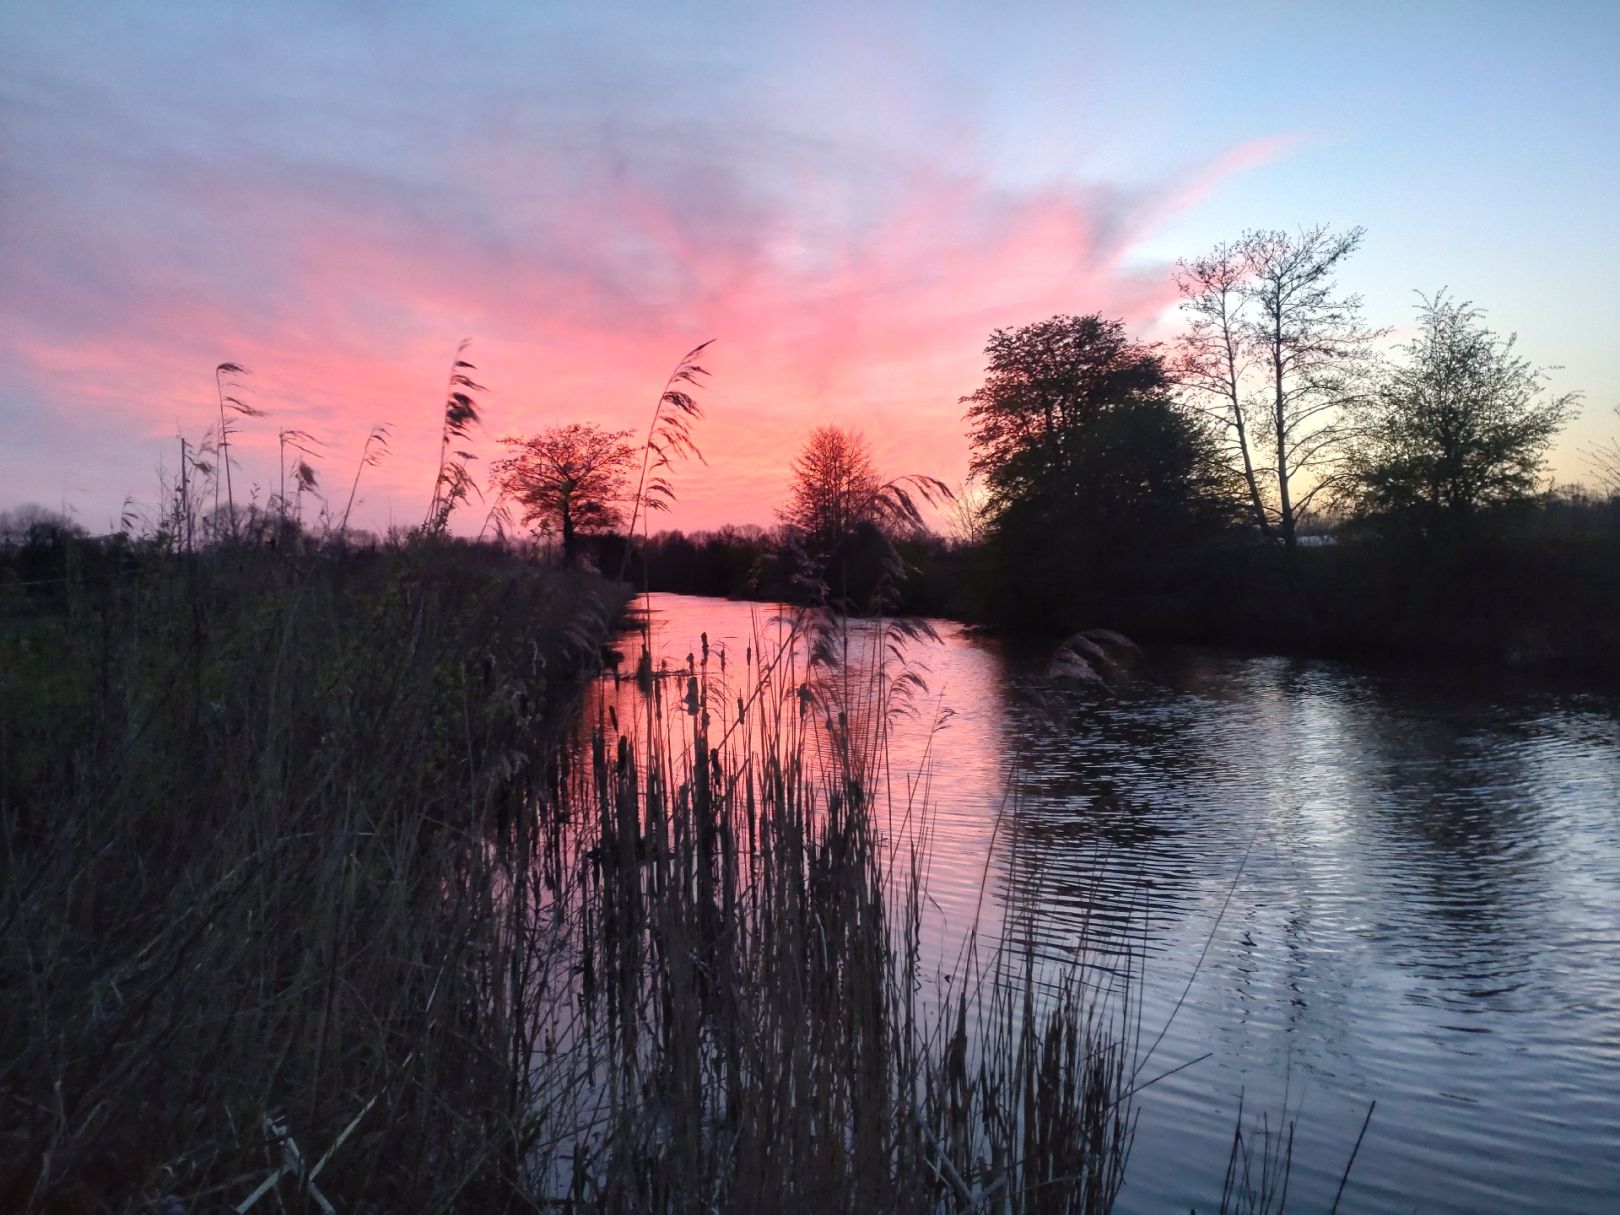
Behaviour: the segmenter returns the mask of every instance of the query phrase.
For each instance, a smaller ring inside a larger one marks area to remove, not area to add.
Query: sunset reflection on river
[[[925,948],[940,976],[952,973],[967,930],[1029,932],[1054,960],[1076,955],[1140,972],[1144,1047],[1158,1039],[1143,1078],[1192,1063],[1139,1095],[1140,1124],[1121,1204],[1126,1211],[1209,1209],[1217,1203],[1239,1097],[1277,1123],[1285,1101],[1298,1122],[1290,1196],[1300,1209],[1327,1209],[1370,1100],[1379,1104],[1345,1196],[1345,1210],[1609,1210],[1620,1189],[1620,811],[1620,706],[1613,697],[1524,688],[1502,695],[1454,678],[1365,671],[1329,663],[1189,651],[1150,654],[1112,696],[1067,695],[1040,678],[1044,658],[937,621],[939,640],[912,643],[906,660],[927,682],[904,714],[878,714],[869,694],[874,624],[852,626],[846,665],[855,734],[889,731],[878,818],[896,846],[927,840]],[[650,598],[655,668],[700,667],[707,633],[712,721],[719,723],[788,629],[767,606],[659,594]],[[593,684],[581,720],[637,720],[635,679]],[[771,673],[788,694],[805,675],[802,652]],[[624,672],[633,673],[640,638],[623,640]],[[678,677],[662,681],[666,696],[685,694]]]

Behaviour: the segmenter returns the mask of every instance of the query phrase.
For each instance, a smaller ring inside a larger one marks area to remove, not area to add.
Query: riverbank
[[[991,547],[950,544],[933,537],[912,537],[894,543],[905,576],[883,584],[891,610],[960,621],[1014,636],[1055,642],[1081,628],[1111,627],[1145,643],[1188,643],[1286,655],[1542,673],[1603,686],[1620,686],[1620,528],[1605,507],[1567,518],[1550,513],[1466,540],[1361,537],[1288,551],[1231,536],[1226,543],[1160,554],[1119,553],[1110,569],[1079,566],[1060,554],[1047,554],[1040,568],[1009,562]],[[654,538],[646,548],[646,576],[653,590],[791,602],[807,594],[799,563],[764,535],[731,530],[688,538],[675,533]],[[870,559],[842,568],[826,579],[859,606],[877,585],[881,564]]]
[[[285,1179],[264,1202],[305,1209],[317,1187],[342,1209],[503,1208],[523,1167],[510,1032],[484,964],[498,917],[500,875],[484,854],[496,825],[527,810],[528,768],[546,766],[579,676],[592,668],[625,599],[625,589],[588,576],[543,570],[492,549],[445,543],[297,552],[232,548],[182,555],[84,542],[53,571],[0,585],[0,837],[0,1207],[12,1211],[193,1211],[237,1205],[282,1168],[322,1169],[316,1188]]]
[[[886,1210],[924,1212],[1002,1202],[1012,1211],[1108,1210],[1121,1185],[1131,1129],[1130,992],[1099,989],[1077,961],[1055,969],[992,938],[963,956],[949,1000],[926,1001],[919,945],[928,816],[920,804],[906,848],[880,795],[890,679],[808,661],[834,640],[798,634],[777,650],[696,652],[672,677],[623,681],[645,698],[622,714],[591,696],[618,680],[575,681],[596,660],[625,590],[593,577],[545,570],[495,550],[438,541],[372,551],[231,549],[183,555],[101,549],[50,577],[10,581],[0,624],[0,991],[0,1207],[21,1212],[261,1210]]]
[[[1085,588],[1070,601],[1062,627],[1111,626],[1142,642],[1183,643],[1289,656],[1542,676],[1600,687],[1620,687],[1620,541],[1596,536],[1543,542],[1500,539],[1461,546],[1343,544],[1284,553],[1247,549],[1189,563],[1156,586]],[[992,612],[987,615],[1012,632],[1054,630],[1060,623],[1042,613]]]

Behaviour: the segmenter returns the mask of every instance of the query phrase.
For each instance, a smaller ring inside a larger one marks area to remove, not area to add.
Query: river
[[[1328,1210],[1371,1103],[1377,1102],[1343,1196],[1341,1211],[1503,1212],[1620,1210],[1620,697],[1479,678],[1187,649],[1150,650],[1107,696],[1062,693],[1043,677],[1045,657],[934,621],[939,639],[912,642],[906,660],[926,681],[892,735],[890,796],[931,814],[929,946],[942,973],[968,925],[1030,924],[1051,957],[1124,949],[1139,976],[1144,1077],[1172,1072],[1137,1095],[1138,1125],[1120,1209],[1130,1212],[1217,1210],[1240,1099],[1249,1131],[1295,1124],[1289,1207]],[[673,595],[649,597],[656,661],[683,668],[703,637],[733,662],[772,632],[769,606]]]

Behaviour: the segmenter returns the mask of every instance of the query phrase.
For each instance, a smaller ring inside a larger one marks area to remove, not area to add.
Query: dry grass
[[[896,814],[883,795],[884,721],[909,682],[882,634],[867,678],[808,659],[836,650],[828,635],[732,667],[706,651],[675,676],[645,671],[645,713],[622,721],[604,703],[577,746],[551,729],[558,671],[600,642],[616,601],[598,584],[441,543],[375,553],[289,557],[229,550],[179,556],[4,630],[0,682],[0,807],[6,848],[0,915],[0,1208],[19,1211],[372,1210],[1107,1211],[1119,1186],[1130,1136],[1127,1008],[1077,966],[1050,973],[1018,942],[987,943],[948,1002],[933,999],[919,956],[928,824],[925,806]]]

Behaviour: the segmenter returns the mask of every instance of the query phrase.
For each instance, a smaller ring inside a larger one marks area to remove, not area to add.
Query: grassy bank
[[[397,1209],[441,1206],[506,1189],[521,1153],[509,1062],[477,959],[487,943],[496,895],[480,855],[492,819],[523,807],[513,775],[545,752],[546,707],[611,624],[621,593],[595,580],[536,571],[490,553],[441,545],[383,552],[286,554],[227,549],[181,557],[148,554],[83,578],[72,562],[62,580],[10,586],[0,633],[0,828],[5,846],[0,918],[0,1207],[9,1210],[146,1210],[177,1194],[191,1211],[236,1204],[289,1156],[271,1128],[287,1128],[309,1167],[342,1139],[320,1176],[326,1192]]]
[[[732,666],[704,657],[676,676],[646,675],[642,717],[622,720],[602,702],[581,748],[561,737],[571,675],[595,653],[620,602],[613,587],[474,549],[435,544],[371,553],[224,551],[129,560],[10,584],[0,625],[0,1044],[0,1208],[19,1211],[434,1210],[1107,1210],[1119,1188],[1130,1135],[1129,1002],[1076,966],[1038,974],[1031,954],[992,943],[964,962],[955,1003],[927,1002],[918,946],[927,832],[923,807],[897,818],[880,794],[887,699],[899,676],[846,677],[801,646]]]

